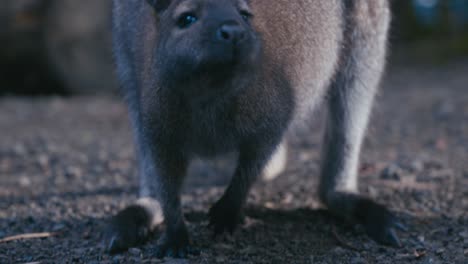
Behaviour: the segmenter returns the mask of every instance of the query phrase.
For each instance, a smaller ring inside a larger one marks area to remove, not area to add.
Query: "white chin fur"
[[[274,180],[280,174],[283,172],[286,166],[287,160],[287,147],[286,143],[283,142],[278,148],[268,163],[263,172],[262,175],[263,180],[268,181]]]

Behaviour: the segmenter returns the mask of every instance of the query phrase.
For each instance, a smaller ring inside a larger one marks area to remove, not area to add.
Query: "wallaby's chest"
[[[203,156],[212,156],[236,150],[243,138],[249,136],[244,133],[243,125],[241,121],[245,114],[237,110],[236,105],[230,104],[228,105],[209,105],[199,106],[195,108],[191,108],[186,114],[186,121],[189,128],[187,132],[186,146],[193,154]]]

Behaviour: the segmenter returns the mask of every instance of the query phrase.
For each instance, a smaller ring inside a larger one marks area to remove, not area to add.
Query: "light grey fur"
[[[260,67],[266,76],[277,73],[287,81],[292,97],[292,115],[284,127],[301,125],[320,103],[325,102],[328,107],[328,119],[324,145],[319,194],[321,199],[331,212],[339,216],[360,221],[372,237],[380,242],[398,244],[398,239],[393,231],[395,224],[394,217],[386,208],[358,195],[358,181],[357,176],[360,152],[375,95],[385,64],[387,37],[390,19],[388,0],[251,0],[250,4],[254,16],[252,26],[262,39],[262,54],[266,62]],[[158,114],[140,105],[152,105],[143,93],[152,89],[151,77],[154,73],[154,57],[148,55],[153,53],[158,33],[154,23],[155,13],[144,0],[114,0],[115,52],[119,67],[118,72],[122,84],[125,88],[139,157],[140,181],[140,196],[152,199],[140,204],[153,214],[161,215],[161,207],[165,219],[172,223],[179,223],[185,233],[180,198],[180,189],[188,165],[186,159],[175,160],[159,154],[145,130],[146,126],[141,113],[146,113],[147,123],[151,123],[151,114]],[[285,155],[282,147],[275,146],[281,141],[275,138],[260,148],[245,148],[240,158],[239,166],[223,197],[214,207],[227,205],[224,200],[240,199],[242,206],[255,177],[263,171],[268,176],[278,174],[284,166]],[[274,91],[268,90],[270,78],[265,78],[254,87],[263,92],[262,99],[269,98]],[[284,105],[276,105],[271,109],[278,113],[289,111]],[[266,163],[280,165],[273,171]],[[278,157],[269,156],[278,148]],[[279,91],[286,86],[270,87]],[[263,108],[256,102],[252,102],[259,109]],[[176,2],[182,5],[187,2]],[[257,114],[250,112],[248,116]]]

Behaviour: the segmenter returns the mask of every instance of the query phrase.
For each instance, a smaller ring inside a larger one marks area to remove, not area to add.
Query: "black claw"
[[[359,202],[356,208],[356,218],[360,223],[364,225],[368,235],[374,240],[379,243],[395,247],[401,247],[402,244],[395,230],[407,231],[407,228],[398,220],[396,216],[383,206],[363,197]]]
[[[119,240],[117,236],[113,236],[109,241],[108,245],[107,246],[106,251],[110,253],[111,254],[117,253],[119,251],[118,240]]]
[[[401,222],[397,221],[394,225],[396,229],[398,229],[400,231],[404,232],[408,232],[409,229],[403,224]]]

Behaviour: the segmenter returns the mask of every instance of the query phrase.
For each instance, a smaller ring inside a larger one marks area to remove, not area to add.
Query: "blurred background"
[[[33,95],[54,94],[88,94],[111,93],[116,92],[116,83],[113,73],[110,45],[110,12],[111,0],[1,0],[0,11],[0,95],[17,94]],[[427,64],[442,64],[468,56],[468,0],[392,0],[394,18],[393,29],[391,36],[392,53],[390,59],[391,63],[404,63],[408,61]]]

